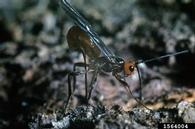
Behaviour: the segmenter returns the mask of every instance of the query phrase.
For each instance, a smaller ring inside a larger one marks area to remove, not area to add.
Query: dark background
[[[29,120],[32,120],[34,115],[40,112],[50,112],[62,109],[67,97],[67,75],[72,69],[74,63],[82,60],[81,54],[69,49],[66,40],[66,34],[68,30],[74,23],[66,14],[59,5],[57,0],[1,0],[0,3],[0,106],[0,128],[19,128],[17,129],[29,128],[28,124]],[[117,0],[72,0],[71,3],[91,24],[105,43],[111,49],[118,55],[125,59],[129,58],[133,60],[148,59],[188,49],[189,53],[156,61],[139,66],[142,72],[143,92],[143,96],[149,99],[160,96],[171,89],[178,88],[193,89],[195,84],[195,61],[194,57],[195,35],[195,2],[191,0],[125,0],[121,1]],[[91,103],[97,105],[112,106],[116,104],[123,105],[127,103],[129,98],[127,94],[114,77],[102,74],[98,79],[97,87],[92,95]],[[77,87],[72,104],[72,108],[81,103],[84,95],[84,85],[83,76],[78,77]],[[130,78],[128,81],[137,97],[139,92],[138,80]]]

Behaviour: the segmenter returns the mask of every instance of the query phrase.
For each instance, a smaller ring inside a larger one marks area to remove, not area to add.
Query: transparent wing
[[[77,11],[65,0],[61,0],[61,3],[62,7],[74,21],[75,23],[76,24],[87,33],[90,37],[92,41],[100,50],[105,57],[110,61],[114,63],[117,63],[117,60],[113,57],[115,57],[114,53],[107,47],[106,46],[104,43],[96,33],[89,23],[88,23],[86,19],[85,19],[80,15],[78,11]]]

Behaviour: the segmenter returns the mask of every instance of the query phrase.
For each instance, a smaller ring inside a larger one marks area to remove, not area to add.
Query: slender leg
[[[90,88],[88,96],[87,101],[88,102],[91,96],[92,91],[94,87],[96,80],[97,80],[98,70],[95,70],[93,74],[92,79],[90,84]]]
[[[94,87],[94,85],[96,81],[98,73],[98,70],[95,70],[93,73],[93,74],[89,87],[90,87],[89,92],[88,94],[88,86],[87,82],[88,84],[87,79],[88,81],[87,72],[87,67],[90,65],[83,63],[76,63],[74,66],[74,71],[76,71],[76,68],[79,67],[84,67],[85,69],[85,91],[86,89],[85,93],[86,91],[86,96],[84,97],[88,98],[86,100],[87,104],[91,96],[91,93]],[[76,77],[77,76],[73,77],[76,78]],[[75,80],[77,79],[73,79]],[[74,82],[76,81],[72,81]],[[73,85],[75,85],[74,83]]]
[[[87,66],[86,65],[84,66],[85,70],[85,95],[86,101],[88,98],[87,99],[88,90],[88,83],[87,79],[88,81],[87,70]],[[83,50],[82,52],[84,60],[84,63],[87,64],[86,60],[86,56]],[[88,102],[89,101],[87,101],[87,102]]]
[[[129,86],[125,80],[124,77],[123,77],[119,75],[114,73],[114,75],[119,82],[127,89],[129,93],[136,101],[136,102],[144,107],[149,110],[152,111],[152,110],[145,106],[140,100],[133,96],[133,94]]]
[[[113,73],[113,74],[119,82],[125,86],[126,85],[128,85],[125,80],[125,78],[121,76],[116,73]]]
[[[84,75],[85,73],[85,97],[87,101],[88,87],[88,83],[87,79],[88,81],[87,70],[87,66],[89,66],[84,64],[87,64],[86,58],[86,54],[85,54],[84,50],[80,49],[82,50],[80,50],[83,56],[84,62],[85,63],[81,63],[79,64],[83,66],[80,67],[84,67],[85,71]],[[76,71],[76,67],[74,65],[74,71]]]
[[[85,96],[87,101],[88,86],[87,81],[88,80],[87,73],[87,68],[89,65],[85,63],[79,62],[81,63],[75,63],[73,70],[75,72],[77,67],[84,67],[85,69],[85,73],[84,71],[85,77]],[[85,61],[86,63],[86,58]],[[75,79],[76,81],[76,76]],[[74,86],[75,86],[75,85],[74,84]]]
[[[76,68],[79,67],[88,67],[88,64],[82,63],[75,63],[73,68],[73,72],[70,72],[68,75],[68,96],[65,106],[65,110],[66,110],[69,103],[70,99],[72,95],[72,92],[73,94],[76,87],[76,76],[80,75],[81,73],[76,71]]]
[[[72,82],[71,81],[72,81],[72,79],[71,79],[73,76],[76,76],[76,75],[73,75],[73,73],[70,73],[68,74],[68,97],[65,105],[65,112],[69,103],[69,101],[72,95],[72,85],[71,84]],[[76,80],[73,80],[73,85],[76,83],[74,81],[76,81]],[[74,89],[74,88],[73,88]],[[74,91],[74,90],[73,91]]]

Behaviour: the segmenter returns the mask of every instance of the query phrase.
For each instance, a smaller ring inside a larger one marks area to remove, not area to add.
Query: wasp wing
[[[88,21],[81,16],[78,11],[77,11],[65,0],[61,0],[61,3],[62,7],[74,21],[75,23],[76,24],[89,35],[92,41],[100,50],[105,57],[110,61],[114,63],[118,62],[117,61],[114,57],[115,57],[114,53],[107,47],[106,46],[104,43],[97,34],[88,22]]]

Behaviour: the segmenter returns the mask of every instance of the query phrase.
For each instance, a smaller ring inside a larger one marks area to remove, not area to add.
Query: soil
[[[111,50],[119,56],[125,59],[129,59],[134,61],[145,60],[185,50],[190,52],[161,59],[146,63],[142,63],[138,65],[141,75],[141,89],[137,69],[132,76],[125,78],[133,94],[134,98],[112,74],[103,72],[98,75],[88,104],[86,104],[84,74],[78,74],[76,78],[76,87],[67,106],[67,101],[69,90],[68,75],[72,73],[74,64],[78,62],[83,62],[83,58],[80,52],[70,49],[67,42],[66,35],[70,27],[74,25],[74,22],[61,7],[59,1],[47,0],[7,0],[0,2],[0,110],[0,129],[41,129],[45,128],[52,129],[63,129],[67,128],[74,129],[88,128],[95,129],[135,129],[139,128],[144,129],[158,128],[159,123],[195,123],[195,77],[195,57],[194,53],[195,39],[195,18],[193,14],[195,11],[195,2],[191,0],[160,0],[156,1],[152,0],[123,0],[122,2],[117,0],[85,0],[79,1],[75,0],[71,0],[71,4],[86,18],[100,37]],[[134,97],[135,97],[145,105],[145,107],[137,102]],[[79,73],[85,70],[82,68],[78,68]],[[88,74],[90,82],[91,76],[91,71]],[[140,100],[140,91],[142,95]]]

